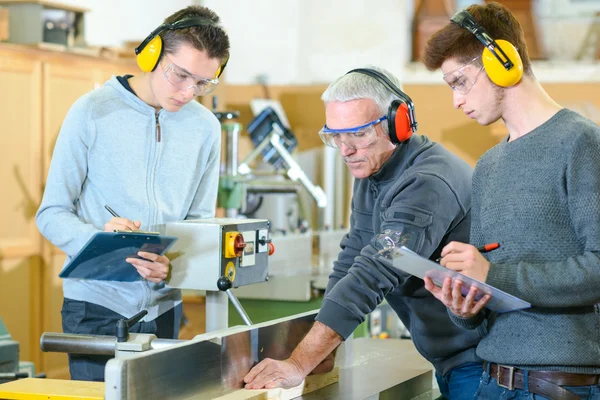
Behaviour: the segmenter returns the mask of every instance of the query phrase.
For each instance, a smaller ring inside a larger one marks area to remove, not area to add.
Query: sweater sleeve
[[[438,177],[427,174],[418,174],[397,192],[390,206],[384,213],[381,227],[382,231],[388,230],[402,233],[405,246],[425,257],[430,257],[439,245],[454,221],[465,217],[468,212],[448,184]],[[347,272],[327,294],[316,319],[329,327],[346,339],[375,307],[382,302],[385,296],[400,285],[407,283],[410,276],[383,263],[375,256],[378,250],[374,241],[362,249]]]
[[[580,240],[583,249],[582,253],[560,260],[543,263],[531,263],[523,260],[515,265],[491,264],[486,283],[512,294],[540,307],[558,307],[591,306],[600,302],[600,226],[600,167],[600,141],[597,130],[587,134],[578,135],[573,144],[566,162],[565,182],[568,199],[568,205],[572,226]]]
[[[36,215],[36,223],[42,235],[52,243],[70,256],[75,255],[98,229],[92,225],[84,222],[76,215],[76,204],[87,176],[87,169],[88,165],[87,152],[93,137],[93,128],[91,120],[91,105],[82,98],[75,102],[65,117],[56,142],[41,204]]]
[[[475,246],[480,246],[484,244],[483,236],[481,228],[479,210],[480,212],[479,198],[476,194],[478,193],[480,182],[477,174],[477,170],[476,168],[473,178],[473,190],[471,216],[470,243]],[[479,313],[471,318],[464,318],[457,316],[448,309],[448,314],[455,325],[456,325],[465,329],[475,329],[480,326],[489,314],[488,309],[484,309]]]

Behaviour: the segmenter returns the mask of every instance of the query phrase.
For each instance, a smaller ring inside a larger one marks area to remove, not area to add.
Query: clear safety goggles
[[[352,149],[361,149],[369,147],[371,145],[377,140],[376,125],[388,119],[386,115],[379,118],[364,125],[352,128],[336,129],[329,129],[326,124],[319,132],[319,136],[326,145],[335,148],[340,148],[343,144]]]
[[[217,86],[219,82],[218,78],[209,79],[197,76],[189,73],[172,62],[169,57],[165,55],[165,59],[170,63],[163,67],[163,74],[167,81],[179,90],[188,90],[189,88],[193,88],[194,96],[199,96],[207,94],[213,91]]]
[[[477,57],[472,60],[461,67],[444,75],[443,78],[446,83],[455,91],[461,94],[467,94],[472,88],[476,82],[481,72],[484,68],[482,64],[479,68],[476,74],[470,77],[465,73],[468,66],[473,66],[478,67],[474,64],[481,58]]]

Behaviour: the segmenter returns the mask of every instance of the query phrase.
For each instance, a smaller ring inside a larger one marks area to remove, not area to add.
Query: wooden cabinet
[[[40,321],[33,316],[39,313],[40,296],[40,262],[41,238],[35,225],[34,216],[41,197],[41,167],[40,146],[42,134],[41,129],[41,114],[42,106],[40,96],[42,62],[34,57],[25,56],[12,58],[10,54],[0,50],[0,148],[2,152],[0,159],[0,181],[2,185],[2,195],[0,199],[0,315],[14,339],[20,342],[22,359],[32,360],[36,358],[31,349],[35,339],[29,333],[40,329]]]
[[[0,159],[0,179],[3,194],[0,198],[0,316],[10,333],[20,344],[21,360],[34,361],[37,371],[46,372],[49,377],[69,377],[66,354],[42,353],[39,344],[41,334],[46,331],[61,332],[62,283],[58,276],[66,257],[40,235],[35,224],[35,215],[40,203],[54,145],[64,117],[74,101],[82,95],[100,86],[113,75],[137,73],[133,61],[125,62],[112,61],[66,53],[46,51],[9,44],[0,44],[0,148],[2,152]]]

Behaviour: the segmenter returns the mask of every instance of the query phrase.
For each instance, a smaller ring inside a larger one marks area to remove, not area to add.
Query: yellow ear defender
[[[163,43],[160,34],[167,30],[172,30],[183,29],[196,26],[218,26],[215,22],[207,18],[195,17],[191,17],[182,19],[171,24],[162,24],[147,36],[135,50],[137,64],[143,72],[149,72],[154,71],[158,64],[162,55],[163,49]],[[222,73],[226,64],[226,62],[219,67],[216,75],[217,79]]]
[[[156,35],[146,44],[139,53],[136,47],[136,60],[139,67],[143,72],[150,72],[155,69],[162,54],[162,40],[160,36]]]
[[[523,73],[523,64],[520,55],[514,45],[505,40],[495,40],[473,17],[468,11],[464,10],[455,14],[450,20],[473,34],[485,46],[481,56],[483,65],[487,75],[494,84],[503,87],[509,87],[515,85],[521,80]]]

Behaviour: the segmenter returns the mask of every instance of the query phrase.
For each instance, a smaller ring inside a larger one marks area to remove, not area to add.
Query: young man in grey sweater
[[[278,361],[267,359],[258,364],[245,378],[247,388],[258,388],[296,385],[317,366],[320,372],[332,366],[333,356],[320,364],[365,318],[385,298],[411,332],[411,336],[417,350],[434,365],[440,389],[447,399],[472,399],[477,388],[482,370],[481,360],[475,355],[475,348],[481,337],[479,331],[459,328],[451,322],[445,307],[426,291],[422,280],[393,270],[374,256],[382,248],[377,238],[382,234],[426,257],[434,259],[438,257],[443,246],[453,240],[468,240],[471,200],[470,190],[472,169],[463,161],[426,137],[413,134],[416,126],[412,101],[398,87],[397,79],[382,69],[360,69],[352,71],[333,82],[322,96],[326,111],[326,125],[319,134],[327,145],[337,148],[355,179],[350,230],[341,243],[342,249],[334,266],[316,323],[288,360]]]
[[[85,95],[76,101],[65,118],[54,151],[43,198],[36,219],[41,234],[67,254],[67,263],[97,231],[150,229],[154,225],[176,220],[214,217],[220,160],[220,124],[211,112],[194,100],[195,96],[208,93],[214,88],[229,55],[229,39],[219,24],[219,17],[208,8],[192,6],[174,13],[136,49],[138,64],[143,72],[138,75],[113,77],[104,86]],[[139,256],[145,259],[130,258],[125,260],[138,270],[141,280],[133,282],[67,279],[63,282],[64,300],[62,312],[64,333],[114,335],[117,320],[130,317],[142,310],[148,310],[147,316],[131,328],[131,332],[153,333],[162,338],[177,338],[181,316],[181,292],[164,286],[169,270],[169,258],[140,251]],[[104,380],[104,367],[109,357],[70,355],[69,361],[72,380]],[[111,217],[104,205],[112,207],[121,217]]]
[[[471,238],[469,243],[452,242],[443,249],[441,264],[530,302],[533,308],[500,314],[481,309],[483,302],[474,301],[475,290],[462,297],[459,282],[452,287],[450,278],[439,289],[429,280],[425,286],[448,307],[457,325],[468,328],[487,326],[489,332],[477,347],[477,354],[486,361],[478,396],[485,399],[508,398],[565,399],[600,399],[600,155],[600,129],[595,123],[561,106],[551,99],[533,75],[522,30],[515,18],[506,8],[495,2],[484,6],[474,5],[455,15],[450,23],[431,38],[425,52],[424,62],[431,71],[441,68],[445,80],[454,90],[454,105],[480,124],[487,125],[502,119],[508,131],[508,137],[481,157],[474,171]],[[501,247],[483,256],[475,247],[498,241]],[[505,63],[500,63],[490,48],[494,50]],[[483,41],[490,45],[484,52]]]

